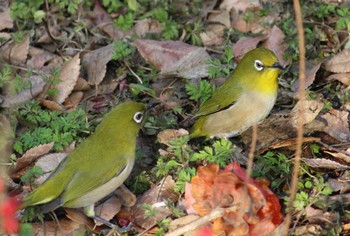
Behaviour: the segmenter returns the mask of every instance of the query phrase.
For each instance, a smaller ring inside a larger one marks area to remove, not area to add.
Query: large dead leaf
[[[160,22],[156,20],[146,19],[142,19],[144,20],[140,20],[136,21],[134,28],[135,33],[140,37],[149,34],[159,34],[163,31],[163,27],[162,27]]]
[[[326,119],[327,123],[327,127],[326,125],[325,132],[326,132],[334,138],[335,138],[341,141],[349,141],[350,139],[350,133],[348,120],[349,112],[345,111],[343,111],[332,109],[334,110],[331,110],[327,113],[322,116],[322,118]]]
[[[193,46],[182,42],[183,41],[166,41],[144,40],[139,39],[135,41],[135,45],[140,53],[144,59],[154,66],[159,70],[161,75],[169,75],[192,79],[196,78],[200,78],[208,76],[207,67],[207,62],[210,58],[209,54],[206,52],[205,48]]]
[[[285,60],[284,59],[284,53],[288,46],[287,45],[284,41],[285,36],[282,30],[280,29],[275,25],[272,29],[268,36],[267,40],[263,43],[263,46],[270,49],[271,50],[276,54],[279,60],[280,64],[284,67],[290,63]]]
[[[299,100],[298,102],[294,107],[290,114],[290,122],[293,127],[296,128],[299,126],[299,120],[301,115],[303,115],[304,120],[303,121],[303,125],[312,122],[321,111],[324,106],[324,103],[316,100],[308,100],[301,103]]]
[[[320,67],[323,62],[323,60],[321,61],[316,61],[318,62],[312,61],[308,61],[306,62],[305,81],[305,88],[307,88],[314,82],[316,74],[320,68]],[[297,81],[296,79],[291,88],[294,92],[298,91],[300,86],[300,80],[298,79]]]
[[[174,202],[178,199],[179,193],[174,191],[175,183],[171,176],[167,176],[156,185],[142,195],[138,200],[135,206],[131,210],[131,214],[133,215],[134,223],[144,229],[147,229],[156,225],[157,221],[163,220],[164,219],[171,214],[170,210],[166,205],[165,201]],[[152,206],[155,211],[157,211],[156,216],[152,217],[148,217],[144,215],[146,210],[141,208],[143,204],[148,204]]]
[[[231,11],[233,7],[234,10],[244,13],[247,9],[256,8],[261,8],[260,1],[258,0],[225,0],[221,3],[220,8],[221,9],[226,9],[227,11]]]
[[[97,215],[106,220],[109,221],[114,218],[115,215],[119,212],[121,208],[121,204],[119,199],[115,196],[111,196],[110,198],[96,207],[95,208],[96,215]],[[95,224],[98,226],[103,225],[103,223],[95,220]]]
[[[10,42],[6,44],[2,47],[0,49],[0,62],[18,65],[24,63],[27,58],[28,53],[29,49],[30,37],[26,36],[21,42],[17,43],[13,41]]]
[[[4,29],[12,29],[13,27],[13,20],[10,16],[10,8],[6,7],[7,8],[0,9],[0,31]]]
[[[83,55],[82,60],[82,67],[86,70],[88,75],[88,79],[87,80],[90,85],[94,85],[95,86],[100,84],[105,76],[107,67],[107,63],[112,59],[114,46],[113,44],[110,44],[106,46],[90,52]]]
[[[76,54],[72,59],[63,65],[61,70],[59,80],[60,78],[60,83],[54,86],[57,91],[57,95],[53,96],[53,101],[58,102],[56,103],[62,104],[64,101],[69,95],[73,90],[76,83],[78,79],[80,71],[80,59],[79,54]]]
[[[350,72],[350,49],[344,49],[343,51],[334,56],[328,61],[325,64],[325,69],[332,72],[337,73],[341,73]]]
[[[54,171],[59,164],[68,154],[69,153],[55,153],[53,154],[49,154],[42,157],[36,162],[35,166],[37,166],[41,168],[45,174],[36,179],[35,183],[36,182],[39,185],[43,183],[50,175],[52,171]]]
[[[49,221],[45,220],[45,227],[43,227],[43,223],[41,222],[32,223],[31,225],[33,234],[37,236],[59,235],[72,235],[79,234],[79,231],[82,235],[87,232],[84,226],[77,223],[68,219],[60,219],[59,222],[53,221]]]
[[[15,105],[23,103],[35,97],[40,93],[42,92],[46,83],[41,75],[34,75],[27,78],[23,78],[23,82],[29,81],[29,85],[18,93],[13,93],[12,91],[15,84],[12,83],[5,87],[3,91],[5,96],[4,95],[3,100],[4,100],[0,107],[11,107]]]
[[[30,47],[29,50],[29,55],[31,58],[27,61],[27,65],[31,68],[36,69],[42,69],[44,66],[46,64],[55,57],[56,57],[56,55],[52,53],[45,50],[33,47]]]
[[[260,36],[258,37],[243,37],[239,39],[236,43],[232,45],[232,49],[235,56],[235,60],[239,61],[247,52],[256,48],[259,43],[260,42],[266,39],[266,36]]]
[[[311,159],[306,158],[302,158],[302,159],[307,166],[314,168],[322,168],[335,170],[339,171],[342,170],[350,169],[350,166],[347,166],[331,160],[323,158]]]

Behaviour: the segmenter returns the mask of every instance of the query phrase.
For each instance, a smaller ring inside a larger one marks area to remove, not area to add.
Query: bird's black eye
[[[143,118],[143,112],[137,112],[135,113],[133,118],[136,123],[141,123],[141,122]]]
[[[258,72],[259,71],[260,71],[264,69],[264,64],[259,60],[255,60],[254,62],[254,66]]]

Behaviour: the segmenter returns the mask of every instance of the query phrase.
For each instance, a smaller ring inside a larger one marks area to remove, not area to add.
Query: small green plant
[[[226,47],[223,54],[220,58],[218,58],[211,60],[208,61],[208,68],[209,78],[224,77],[228,76],[231,72],[230,70],[232,67],[233,59],[234,57],[232,49],[230,47]]]
[[[5,66],[2,69],[1,73],[0,71],[0,88],[2,88],[5,84],[5,83],[11,79],[12,70],[11,69],[9,66]]]
[[[114,22],[115,27],[118,29],[127,30],[132,28],[134,23],[134,14],[133,14],[129,12],[125,15],[120,15]]]
[[[86,130],[86,120],[85,122],[86,114],[82,109],[77,109],[68,113],[66,113],[55,111],[50,111],[41,109],[38,102],[29,102],[19,109],[18,116],[22,119],[33,124],[33,127],[28,127],[27,132],[20,133],[14,145],[14,150],[21,154],[31,148],[43,144],[54,142],[53,150],[60,151],[78,137],[78,135],[81,131]]]
[[[113,60],[117,60],[124,59],[133,54],[135,50],[135,47],[131,44],[127,42],[123,41],[116,41],[115,44],[113,52],[113,56],[112,58]]]
[[[35,179],[36,179],[44,174],[43,170],[39,167],[38,166],[34,166],[31,170],[27,171],[21,178],[21,182],[25,183],[29,183],[31,186]]]
[[[193,45],[201,45],[202,43],[201,39],[199,34],[204,31],[203,24],[201,21],[197,21],[192,25],[186,25],[185,30],[186,28],[187,34],[185,38],[186,40],[190,40]]]
[[[198,87],[194,84],[187,83],[186,86],[186,90],[190,100],[198,101],[202,104],[211,97],[215,90],[215,86],[211,85],[208,81],[204,80],[201,80],[199,85]]]

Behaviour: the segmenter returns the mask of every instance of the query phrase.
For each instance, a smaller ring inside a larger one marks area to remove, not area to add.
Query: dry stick
[[[298,176],[298,171],[300,166],[300,162],[302,151],[303,135],[304,113],[305,88],[305,50],[304,33],[304,29],[302,23],[302,16],[301,11],[300,4],[299,0],[293,0],[294,7],[296,19],[296,24],[298,32],[299,61],[299,74],[300,86],[298,91],[298,95],[301,105],[301,109],[299,118],[299,122],[297,132],[296,149],[294,163],[293,173],[291,187],[290,192],[290,196],[287,208],[288,212],[285,219],[285,226],[284,235],[288,235],[289,228],[291,223],[291,216],[293,204],[297,188]]]
[[[236,212],[238,208],[236,205],[228,208],[219,208],[219,207],[214,209],[207,214],[173,231],[166,234],[166,236],[177,236],[182,235],[187,232],[193,231],[194,230],[200,226],[208,222],[212,221],[221,217],[226,213],[232,212]]]
[[[254,157],[254,153],[256,148],[257,138],[257,124],[254,124],[252,128],[252,138],[250,150],[248,156],[247,172],[246,183],[252,172],[252,168]]]

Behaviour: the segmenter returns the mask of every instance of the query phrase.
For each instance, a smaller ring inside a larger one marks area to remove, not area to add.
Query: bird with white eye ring
[[[42,213],[46,213],[54,210],[60,207],[71,208],[79,208],[83,207],[85,212],[88,216],[97,220],[121,232],[126,232],[129,228],[121,228],[95,215],[94,208],[94,203],[105,197],[111,193],[122,184],[129,175],[133,167],[135,159],[136,138],[141,127],[141,124],[144,118],[144,113],[159,103],[152,103],[147,108],[144,104],[135,102],[125,102],[112,109],[104,118],[102,122],[98,125],[94,133],[87,138],[74,149],[59,165],[51,174],[47,180],[41,185],[24,198],[24,202],[21,208],[25,208],[33,206],[37,206]]]
[[[277,56],[271,50],[264,48],[257,48],[246,53],[235,69],[230,77],[225,81],[223,85],[218,88],[211,97],[200,106],[199,110],[193,118],[197,119],[190,132],[190,137],[193,138],[204,136],[210,138],[216,137],[223,138],[228,138],[239,135],[250,127],[259,122],[269,114],[275,103],[277,96],[278,80],[279,73],[283,68],[279,63]]]

